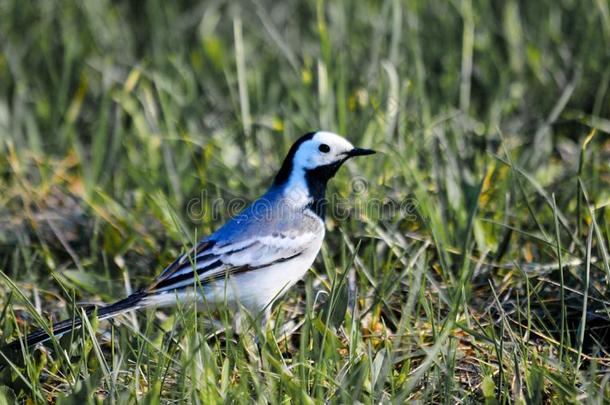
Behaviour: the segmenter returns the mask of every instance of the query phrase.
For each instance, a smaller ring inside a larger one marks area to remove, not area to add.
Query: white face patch
[[[313,169],[317,167],[334,163],[346,159],[346,153],[352,150],[354,146],[344,138],[336,134],[329,132],[320,131],[315,134],[312,139],[307,141],[300,145],[293,159],[293,167],[296,169]]]

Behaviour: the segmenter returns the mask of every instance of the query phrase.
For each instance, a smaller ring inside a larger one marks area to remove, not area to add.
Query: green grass
[[[217,402],[382,403],[414,401],[441,403],[600,403],[610,400],[610,301],[609,297],[610,175],[610,7],[606,0],[472,1],[415,1],[199,2],[26,1],[2,0],[0,10],[0,345],[51,321],[78,316],[80,303],[109,303],[146,284],[178,254],[227,219],[229,212],[216,203],[256,198],[268,186],[292,140],[318,127],[343,134],[356,144],[384,152],[346,165],[328,191],[348,201],[351,215],[330,215],[326,242],[311,272],[275,306],[270,330],[257,332],[262,347],[259,354],[251,335],[214,334],[207,322],[216,315],[227,325],[231,314],[196,312],[192,306],[127,315],[113,324],[92,322],[42,349],[23,350],[0,374],[0,403],[99,403]],[[403,203],[405,210],[379,216],[370,202]]]

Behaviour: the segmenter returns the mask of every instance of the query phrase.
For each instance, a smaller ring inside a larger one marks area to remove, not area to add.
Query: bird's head
[[[323,196],[328,180],[334,176],[339,168],[344,162],[353,157],[373,154],[376,151],[356,147],[344,138],[331,132],[320,131],[306,134],[297,140],[291,147],[274,181],[274,186],[287,185],[291,187],[305,189],[312,198],[319,199]]]
[[[293,168],[301,168],[306,170],[310,170],[329,165],[341,164],[351,157],[376,153],[368,149],[357,148],[344,138],[334,133],[321,131],[308,134],[300,138],[293,146],[294,150],[293,163]]]

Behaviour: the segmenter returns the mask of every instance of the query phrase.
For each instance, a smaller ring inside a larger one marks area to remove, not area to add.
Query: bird
[[[340,167],[350,158],[374,154],[374,150],[356,147],[342,136],[326,131],[317,131],[304,134],[292,144],[270,187],[265,193],[211,234],[203,238],[188,251],[179,256],[170,264],[147,286],[112,304],[86,311],[87,316],[96,316],[100,320],[109,319],[126,312],[152,307],[170,307],[193,299],[205,303],[204,308],[211,309],[226,305],[235,310],[241,308],[267,322],[272,304],[302,278],[312,265],[321,248],[325,234],[326,189],[329,180],[334,177]],[[55,323],[49,330],[57,338],[82,324],[82,320],[77,318]],[[29,347],[51,339],[47,331],[40,329],[26,336],[24,343]],[[10,344],[14,349],[20,347],[21,340],[17,339]]]

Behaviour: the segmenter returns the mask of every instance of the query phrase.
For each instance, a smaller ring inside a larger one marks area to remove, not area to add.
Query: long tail
[[[140,308],[142,300],[147,294],[141,290],[123,299],[114,303],[98,309],[97,316],[98,320],[110,319],[122,313]],[[52,325],[52,335],[58,338],[70,331],[74,328],[78,328],[82,326],[82,319],[78,316],[77,318],[61,321]],[[40,329],[28,335],[25,339],[25,345],[30,346],[44,342],[52,338],[45,330]],[[14,351],[19,350],[21,346],[20,340],[15,340],[8,345],[9,350]],[[91,315],[95,308],[86,311],[87,316]]]

